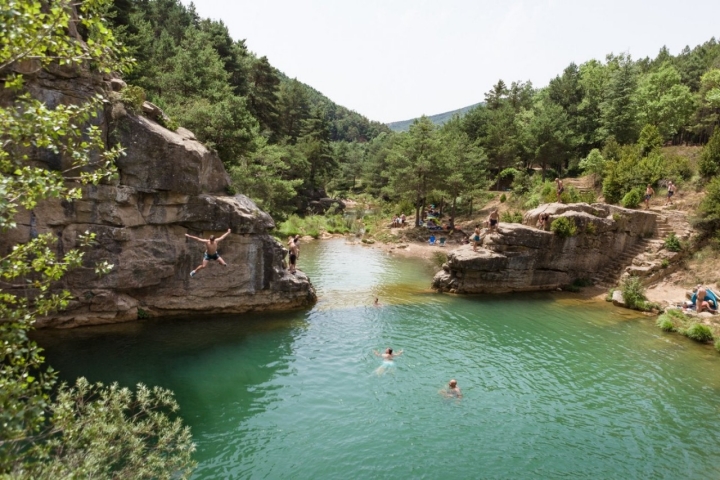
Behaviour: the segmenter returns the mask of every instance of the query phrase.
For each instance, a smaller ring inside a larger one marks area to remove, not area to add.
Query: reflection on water
[[[379,250],[337,241],[303,244],[300,268],[309,273],[321,299],[313,310],[279,314],[157,321],[66,331],[40,331],[39,340],[47,347],[49,361],[69,379],[79,376],[131,385],[139,381],[174,389],[198,445],[196,478],[436,478],[450,474],[459,478],[632,477],[715,478],[720,474],[719,365],[717,353],[678,336],[664,335],[649,319],[595,302],[545,294],[463,297],[434,294],[427,289],[434,268],[422,262],[395,258]],[[405,352],[383,376],[375,373],[382,361],[372,353],[390,346]],[[462,400],[448,400],[438,393],[454,377],[463,391]],[[371,306],[376,295],[384,305],[378,308]]]

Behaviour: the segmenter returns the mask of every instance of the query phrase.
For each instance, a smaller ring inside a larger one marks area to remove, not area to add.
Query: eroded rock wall
[[[218,156],[195,139],[191,132],[183,129],[173,132],[144,117],[129,114],[119,102],[108,107],[97,119],[110,144],[120,142],[127,152],[117,163],[120,178],[112,182],[83,188],[83,199],[74,201],[45,201],[30,212],[21,212],[17,219],[18,228],[4,233],[0,238],[0,252],[7,252],[14,244],[24,242],[36,235],[51,232],[59,238],[56,247],[59,254],[78,246],[77,236],[88,230],[97,234],[97,244],[86,253],[85,267],[70,272],[59,286],[69,289],[75,297],[68,310],[37,321],[39,326],[69,327],[126,321],[149,316],[232,313],[299,308],[316,302],[315,292],[308,278],[301,272],[290,276],[283,267],[284,248],[267,233],[274,227],[273,219],[243,195],[228,196],[229,178]],[[73,103],[106,87],[88,84],[99,81],[78,71],[75,81],[43,70],[29,80],[29,91],[50,104]],[[233,232],[219,246],[220,253],[229,266],[224,268],[214,261],[191,280],[188,273],[201,263],[204,245],[186,238],[185,233],[203,237],[223,234],[229,227]],[[65,168],[66,159],[45,157],[38,151],[37,159],[49,168]],[[98,277],[94,270],[94,262],[107,260],[115,266],[109,275]]]
[[[501,223],[499,233],[491,233],[484,237],[478,251],[474,252],[471,245],[465,245],[450,253],[443,269],[434,276],[433,287],[442,291],[453,291],[459,293],[491,293],[551,290],[571,283],[577,279],[590,279],[603,269],[614,263],[621,254],[652,234],[655,228],[656,216],[651,213],[601,204],[566,204],[555,203],[543,205],[526,213],[522,225]],[[551,232],[535,228],[538,218],[543,212],[550,215],[547,227],[557,218],[566,217],[576,225],[578,234],[567,238],[561,237]]]

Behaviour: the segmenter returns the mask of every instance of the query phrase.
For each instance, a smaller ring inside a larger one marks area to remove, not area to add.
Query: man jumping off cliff
[[[221,258],[217,249],[217,244],[231,233],[231,229],[228,229],[226,233],[216,239],[214,235],[211,235],[208,240],[186,234],[185,235],[186,237],[206,244],[206,251],[201,265],[194,270],[190,272],[190,276],[194,278],[198,271],[206,267],[209,261],[216,260],[223,266],[227,266],[226,262]]]

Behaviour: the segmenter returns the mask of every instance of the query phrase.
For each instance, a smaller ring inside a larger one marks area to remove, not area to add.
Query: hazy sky
[[[592,58],[603,59],[607,53],[629,52],[633,58],[654,57],[664,44],[676,55],[685,45],[695,46],[720,35],[720,0],[653,1],[629,0],[594,1],[578,0],[492,1],[472,0],[195,0],[199,16],[223,20],[234,39],[246,39],[247,47],[259,56],[266,55],[273,66],[318,90],[337,103],[378,121],[389,122],[445,112],[482,101],[485,92],[501,78],[508,83],[515,80],[531,80],[536,87],[544,86],[571,62],[582,63]]]

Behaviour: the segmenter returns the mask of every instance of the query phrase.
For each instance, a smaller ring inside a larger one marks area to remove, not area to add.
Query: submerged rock
[[[602,204],[567,204],[554,203],[541,206],[526,213],[522,224],[500,223],[500,233],[491,233],[484,237],[481,248],[475,253],[469,244],[450,252],[447,267],[437,273],[433,280],[433,287],[442,291],[455,290],[459,293],[497,293],[504,292],[553,290],[579,279],[591,279],[616,262],[622,254],[652,234],[655,227],[655,214]],[[566,238],[534,227],[542,213],[550,214],[548,226],[557,218],[566,217],[576,225],[577,234]]]

